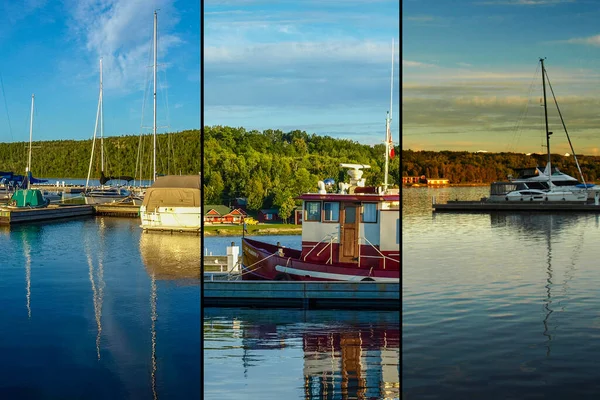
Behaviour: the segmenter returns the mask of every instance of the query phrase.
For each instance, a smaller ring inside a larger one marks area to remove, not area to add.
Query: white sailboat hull
[[[201,227],[201,207],[160,207],[152,211],[146,210],[145,206],[140,206],[141,226],[144,230],[165,230],[182,231],[199,232]]]

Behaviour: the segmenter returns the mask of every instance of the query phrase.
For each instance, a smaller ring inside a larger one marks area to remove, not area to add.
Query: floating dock
[[[130,204],[110,203],[92,205],[97,215],[110,216],[137,218],[139,217],[140,207],[135,205]]]
[[[94,210],[92,206],[86,205],[59,205],[51,204],[47,207],[41,208],[24,208],[0,207],[0,225],[11,225],[21,223],[32,223],[42,221],[88,216],[94,215]]]
[[[274,308],[289,307],[309,309],[367,309],[400,310],[400,283],[364,282],[312,282],[272,281],[204,281],[203,286],[203,300],[205,306],[220,307],[243,307]]]
[[[476,212],[517,211],[540,212],[577,212],[600,213],[600,205],[597,205],[593,202],[589,203],[567,202],[518,202],[514,201],[504,202],[474,201],[449,201],[444,204],[436,204],[435,201],[432,205],[434,212]]]

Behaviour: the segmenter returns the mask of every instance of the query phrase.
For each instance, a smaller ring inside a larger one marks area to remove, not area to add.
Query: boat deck
[[[203,298],[205,306],[220,307],[243,307],[274,308],[289,307],[309,309],[383,309],[400,310],[400,283],[364,282],[324,282],[268,281],[208,281],[204,280],[203,286]]]

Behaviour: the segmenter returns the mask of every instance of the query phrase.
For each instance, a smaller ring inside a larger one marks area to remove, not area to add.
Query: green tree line
[[[384,181],[385,145],[379,144],[374,146],[364,145],[354,141],[311,134],[298,130],[285,133],[280,130],[248,131],[241,127],[237,128],[225,126],[206,126],[204,132],[204,170],[203,183],[205,204],[230,204],[236,197],[247,197],[249,210],[274,207],[280,208],[280,216],[285,219],[289,217],[297,203],[293,198],[305,192],[317,192],[317,181],[332,177],[336,182],[347,181],[344,170],[339,167],[340,163],[357,163],[370,165],[372,169],[366,169],[364,175],[368,184],[380,184]],[[399,156],[390,161],[388,182],[399,186],[400,178]]]
[[[87,178],[92,150],[92,139],[87,140],[70,140],[36,141],[32,143],[32,174],[36,177],[61,178]],[[138,178],[151,179],[153,167],[153,135],[124,135],[104,138],[105,175],[126,175]],[[201,168],[200,157],[200,130],[186,130],[181,132],[157,134],[157,174],[198,174]],[[18,174],[24,174],[27,163],[29,142],[14,142],[12,143],[0,143],[0,171],[11,171]],[[95,144],[92,166],[91,177],[98,179],[100,172],[100,140],[98,137]]]
[[[401,165],[402,176],[425,176],[429,178],[447,178],[452,183],[488,183],[507,180],[509,175],[516,176],[513,168],[522,168],[538,166],[544,168],[547,162],[547,154],[537,154],[527,155],[520,153],[480,153],[444,151],[437,152],[433,151],[422,151],[402,150]],[[586,182],[594,182],[600,179],[600,156],[578,155],[577,158]],[[558,167],[560,171],[579,179],[580,177],[574,158],[570,156],[564,156],[552,153],[551,160],[553,166]]]

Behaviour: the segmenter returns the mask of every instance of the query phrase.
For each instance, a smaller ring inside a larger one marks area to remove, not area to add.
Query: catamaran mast
[[[391,80],[390,103],[390,109],[386,117],[386,137],[385,144],[386,142],[385,151],[385,157],[384,180],[384,190],[387,190],[388,184],[389,152],[390,154],[391,136],[392,107],[393,95],[393,84],[394,78],[393,74],[394,66],[394,39],[392,39],[392,57]]]
[[[34,102],[34,94],[32,94],[31,110],[30,119],[30,128],[29,149],[28,159],[27,172],[27,189],[29,189],[31,184],[29,176],[29,172],[31,171],[32,147],[32,134],[33,124]]]
[[[548,117],[546,97],[545,71],[544,62],[544,58],[540,58],[542,78],[543,88],[544,110],[545,120],[545,124],[547,147],[547,152],[548,160],[547,164],[548,174],[548,179],[549,187],[552,187],[551,177],[552,175],[551,161],[550,144],[550,135],[552,134],[548,129]]]
[[[156,99],[157,93],[156,89],[157,83],[157,77],[156,73],[157,69],[157,10],[154,13],[154,52],[153,75],[153,133],[153,175],[152,180],[154,181],[156,178],[156,112],[157,104]]]

